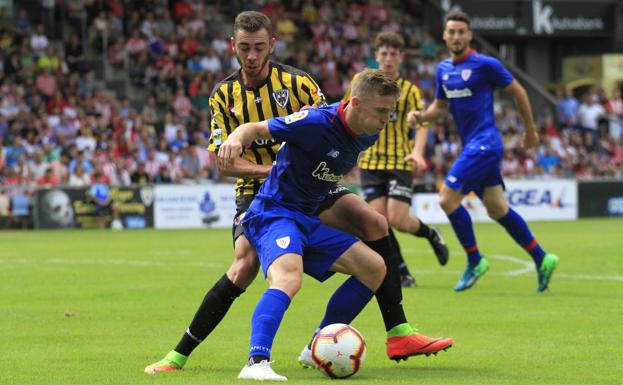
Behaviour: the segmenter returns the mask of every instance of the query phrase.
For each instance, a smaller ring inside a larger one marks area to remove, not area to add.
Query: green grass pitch
[[[165,231],[92,231],[0,232],[0,385],[140,384],[233,384],[247,357],[251,313],[266,284],[260,277],[235,304],[223,322],[192,356],[182,372],[150,376],[143,374],[143,367],[159,359],[176,345],[208,288],[225,272],[232,258],[229,230]],[[346,381],[358,384],[623,384],[623,222],[620,218],[568,222],[537,222],[530,225],[542,245],[562,258],[547,294],[536,295],[536,275],[528,257],[496,224],[476,224],[479,247],[490,258],[491,270],[469,291],[454,294],[452,288],[464,268],[465,258],[449,226],[441,227],[452,252],[448,266],[439,267],[426,241],[400,234],[403,251],[420,287],[404,291],[404,304],[410,322],[429,336],[445,335],[455,338],[455,346],[435,357],[417,357],[398,364],[385,358],[385,332],[375,301],[353,322],[366,338],[369,353],[361,371]],[[322,285],[306,277],[302,289],[287,312],[273,347],[274,369],[295,384],[323,384],[330,381],[314,370],[300,368],[295,359],[321,318],[327,298],[344,279],[338,275]]]

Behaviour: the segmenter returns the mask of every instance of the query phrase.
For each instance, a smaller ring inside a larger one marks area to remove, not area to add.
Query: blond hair
[[[379,69],[367,69],[362,71],[353,82],[352,86],[351,97],[356,97],[363,98],[373,96],[394,96],[398,97],[400,93],[400,89],[396,81],[389,76],[386,72]]]

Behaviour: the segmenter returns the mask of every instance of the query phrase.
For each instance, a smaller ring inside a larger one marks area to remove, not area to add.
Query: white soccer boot
[[[304,368],[315,368],[315,365],[312,357],[312,353],[310,348],[306,345],[299,355],[298,360],[299,364]]]
[[[258,363],[254,363],[251,361],[246,365],[242,369],[238,376],[238,379],[252,380],[263,381],[287,381],[287,377],[275,373],[271,366],[271,362],[264,360]]]

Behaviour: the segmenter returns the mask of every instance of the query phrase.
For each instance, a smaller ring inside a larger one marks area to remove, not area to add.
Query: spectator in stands
[[[75,173],[76,165],[81,164],[85,173],[89,174],[94,171],[94,168],[91,162],[88,159],[87,160],[83,151],[78,151],[76,156],[75,159],[74,159],[69,162],[68,169],[70,173]]]
[[[152,179],[146,171],[145,167],[145,163],[138,163],[136,170],[131,174],[131,180],[132,184],[141,185],[145,185],[151,183],[152,183]]]
[[[78,37],[76,34],[71,34],[65,46],[65,59],[67,63],[70,72],[77,72],[81,73],[85,70],[84,55],[83,50]]]
[[[49,45],[49,41],[45,33],[44,25],[38,24],[35,31],[30,38],[30,45],[33,55],[36,61],[42,54]]]
[[[575,127],[577,123],[577,116],[578,112],[579,104],[578,100],[573,96],[573,92],[569,89],[565,88],[561,88],[556,91],[557,99],[557,109],[558,117],[560,124],[570,127]]]
[[[50,98],[54,95],[58,89],[57,79],[51,72],[48,68],[43,68],[42,72],[37,76],[36,81],[36,86],[41,95],[47,102]]]
[[[599,120],[605,115],[605,111],[604,107],[596,102],[596,95],[589,92],[583,95],[582,102],[579,107],[577,113],[579,123],[585,138],[589,135],[593,137],[590,145],[594,145],[599,139]]]
[[[35,152],[32,161],[28,162],[29,172],[33,181],[39,181],[49,169],[50,172],[52,171],[47,163],[43,160],[43,151],[40,149]]]
[[[55,186],[59,184],[58,178],[54,175],[52,170],[50,167],[46,168],[43,175],[42,175],[37,179],[36,180],[36,184],[39,186],[46,187]]]
[[[91,177],[85,172],[84,167],[82,163],[77,163],[74,169],[71,173],[69,177],[68,184],[71,186],[78,187],[87,186],[91,184]]]
[[[607,113],[610,115],[610,135],[617,139],[621,137],[623,133],[623,100],[621,94],[621,90],[617,88],[614,90],[612,99],[609,100],[606,106]]]

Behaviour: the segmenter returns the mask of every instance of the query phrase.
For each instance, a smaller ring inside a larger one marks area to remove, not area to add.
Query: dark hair
[[[402,51],[405,45],[404,40],[402,36],[394,32],[381,32],[376,36],[374,45],[376,50],[383,46],[387,46]]]
[[[465,12],[457,10],[455,10],[447,13],[444,18],[444,29],[448,21],[458,21],[466,23],[468,28],[470,28],[471,19],[470,18]]]
[[[386,72],[379,69],[366,69],[360,73],[353,82],[351,96],[366,97],[374,97],[375,95],[386,96],[394,96],[398,97],[400,93],[400,88],[397,82],[389,76]]]
[[[266,29],[270,36],[272,33],[272,24],[269,18],[264,14],[260,12],[254,11],[246,11],[238,14],[236,18],[234,23],[234,27],[233,31],[235,35],[238,30],[242,30],[253,33],[261,29]]]

